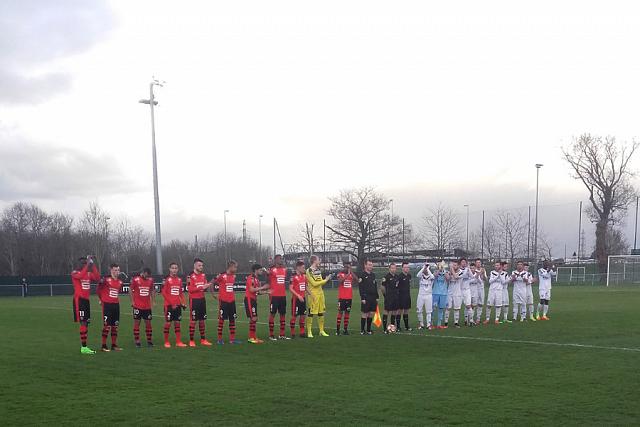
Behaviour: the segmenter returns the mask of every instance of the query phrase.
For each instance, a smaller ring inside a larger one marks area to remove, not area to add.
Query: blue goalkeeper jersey
[[[435,295],[447,295],[448,288],[447,283],[444,276],[444,273],[439,273],[435,278],[433,284],[432,293]]]

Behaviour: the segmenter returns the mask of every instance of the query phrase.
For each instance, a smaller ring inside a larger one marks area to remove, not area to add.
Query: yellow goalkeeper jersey
[[[328,281],[328,279],[323,279],[321,271],[318,269],[312,269],[311,267],[306,270],[306,276],[309,293],[313,295],[317,295],[323,293],[322,288]]]

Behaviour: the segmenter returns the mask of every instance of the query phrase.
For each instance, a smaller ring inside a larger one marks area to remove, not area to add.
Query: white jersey
[[[432,295],[432,288],[433,282],[435,278],[433,274],[427,266],[423,266],[421,270],[417,273],[417,277],[419,281],[419,295]]]
[[[470,290],[471,282],[474,278],[469,267],[465,267],[467,268],[461,268],[460,271],[462,274],[462,278],[461,289],[464,291]]]
[[[484,286],[484,279],[486,279],[486,272],[483,268],[483,270],[479,270],[474,272],[473,275],[472,285],[485,287]]]
[[[511,279],[513,283],[513,299],[514,307],[516,303],[517,304],[525,304],[526,302],[527,284],[529,280],[528,273],[524,270],[520,272],[516,270],[514,270],[511,275]]]
[[[541,289],[550,290],[552,286],[552,277],[556,275],[555,271],[551,270],[552,269],[547,270],[543,268],[538,269],[539,284],[539,288]]]
[[[458,269],[458,273],[454,273],[453,270],[449,270],[449,291],[451,295],[456,296],[461,296],[462,294],[461,286],[463,279],[463,271]]]
[[[497,291],[502,291],[504,282],[504,275],[500,272],[493,270],[490,274],[489,278],[490,290]]]
[[[508,285],[510,282],[510,276],[509,276],[507,271],[501,271],[500,274],[502,278],[503,288],[504,291],[508,290]]]

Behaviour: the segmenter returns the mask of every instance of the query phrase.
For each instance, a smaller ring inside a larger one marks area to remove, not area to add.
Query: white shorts
[[[462,305],[463,299],[461,294],[450,294],[449,296],[448,294],[447,304],[447,308],[450,309],[459,309]]]
[[[465,306],[471,306],[472,299],[471,294],[471,290],[469,289],[463,289],[462,292],[462,302],[463,302]]]
[[[480,285],[476,285],[471,287],[471,293],[472,291],[471,300],[472,305],[481,306],[484,304],[484,285],[482,284]]]
[[[513,292],[513,305],[521,304],[522,305],[526,304],[527,297],[526,290],[525,288],[518,287],[514,287]]]
[[[492,290],[490,287],[488,294],[487,300],[487,304],[486,305],[490,307],[499,307],[503,305],[503,301],[502,297],[503,295],[503,291],[501,290]]]
[[[506,286],[502,291],[502,305],[508,307],[510,303],[509,296],[508,288]]]
[[[417,313],[421,314],[424,307],[426,313],[432,313],[433,309],[433,301],[432,294],[424,295],[418,294],[417,301]]]
[[[550,300],[551,298],[551,289],[549,288],[540,288],[539,291],[539,299]]]
[[[526,303],[529,304],[533,304],[533,294],[532,287],[531,285],[527,285],[526,290]]]

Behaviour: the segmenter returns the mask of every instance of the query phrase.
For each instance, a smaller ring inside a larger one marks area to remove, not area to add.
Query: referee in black
[[[372,271],[373,267],[373,263],[367,259],[364,263],[364,272],[358,276],[359,287],[359,291],[361,302],[361,335],[372,335],[371,327],[373,318],[377,308],[379,295],[375,275]]]

